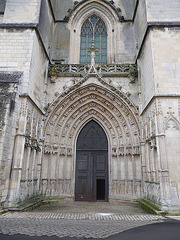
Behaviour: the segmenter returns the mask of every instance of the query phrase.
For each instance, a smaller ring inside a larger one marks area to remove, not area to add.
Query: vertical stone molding
[[[143,193],[146,198],[154,202],[159,205],[163,209],[178,209],[179,203],[178,187],[180,182],[179,175],[179,171],[178,164],[179,162],[180,124],[176,116],[178,116],[178,99],[166,99],[156,98],[151,104],[147,110],[143,112],[141,124],[141,138],[142,160],[142,171]],[[172,106],[174,107],[168,107],[168,105]]]
[[[10,183],[9,200],[9,206],[14,206],[17,202],[22,201],[28,198],[34,197],[38,195],[40,190],[39,187],[40,180],[40,176],[39,171],[41,171],[41,165],[42,143],[42,137],[41,133],[42,125],[42,113],[28,97],[21,97],[21,105],[17,127],[17,130],[15,138],[15,145],[14,149],[12,166]]]

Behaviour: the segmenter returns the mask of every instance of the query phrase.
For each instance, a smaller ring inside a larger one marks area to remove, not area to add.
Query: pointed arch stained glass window
[[[81,42],[80,59],[80,63],[83,64],[90,64],[91,62],[91,53],[86,50],[91,47],[91,43],[94,39],[95,43],[95,48],[98,48],[99,52],[96,52],[95,63],[98,64],[106,64],[107,62],[107,30],[105,24],[102,20],[102,19],[95,15],[93,15],[87,19],[84,23],[81,29]]]

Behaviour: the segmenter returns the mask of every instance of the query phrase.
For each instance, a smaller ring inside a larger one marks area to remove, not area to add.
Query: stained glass
[[[102,19],[95,15],[93,15],[87,19],[84,23],[81,29],[81,42],[80,59],[80,63],[83,64],[90,64],[91,62],[90,52],[86,50],[91,47],[91,43],[93,39],[95,42],[95,48],[98,48],[99,52],[96,52],[95,63],[98,64],[106,64],[107,62],[107,30],[105,24],[102,20]]]

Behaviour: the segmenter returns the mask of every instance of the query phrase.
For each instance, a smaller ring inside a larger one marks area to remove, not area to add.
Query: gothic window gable
[[[166,119],[165,124],[165,130],[172,130],[170,131],[175,130],[179,130],[180,126],[179,128],[180,124],[179,122],[175,117],[171,115]]]
[[[103,1],[98,0],[94,0],[91,2],[87,1],[77,7],[73,12],[70,17],[67,26],[70,30],[70,54],[69,63],[74,64],[82,63],[83,64],[90,63],[90,54],[88,54],[87,49],[91,47],[91,41],[94,40],[95,42],[95,47],[99,49],[99,53],[96,53],[96,57],[95,62],[99,64],[112,64],[116,62],[117,48],[117,43],[116,39],[120,34],[117,29],[117,25],[119,24],[119,19],[115,11],[110,5]],[[116,29],[116,31],[113,30]]]

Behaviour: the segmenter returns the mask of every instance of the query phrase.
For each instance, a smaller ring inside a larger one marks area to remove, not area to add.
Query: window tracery
[[[80,63],[83,64],[90,64],[91,60],[90,52],[86,51],[91,47],[92,40],[93,41],[95,42],[95,48],[98,48],[99,51],[96,53],[95,62],[97,64],[106,64],[107,62],[107,30],[105,24],[100,17],[99,17],[94,14],[92,16],[87,19],[86,20],[82,26],[81,31],[81,40],[80,59]]]

